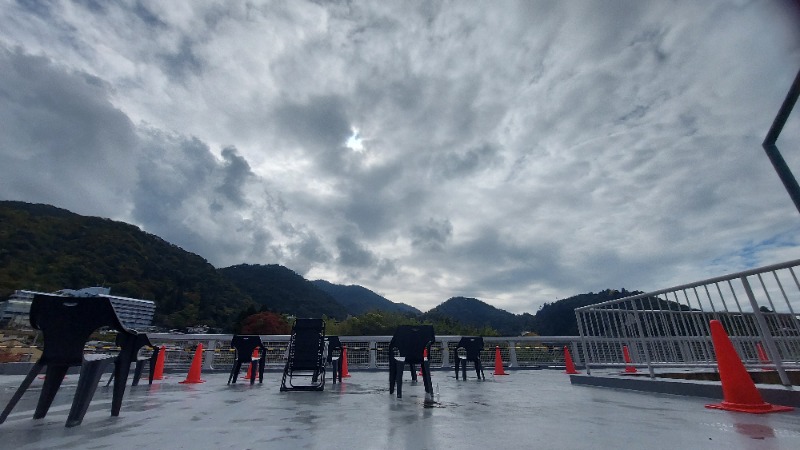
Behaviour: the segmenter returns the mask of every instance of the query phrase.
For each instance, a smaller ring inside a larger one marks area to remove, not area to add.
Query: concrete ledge
[[[720,401],[724,398],[720,382],[693,381],[658,378],[654,379],[639,377],[592,375],[570,375],[571,384],[576,385],[610,388],[677,395],[683,396],[702,397]],[[771,386],[759,385],[757,387],[765,402],[788,406],[800,407],[800,391],[788,389],[782,386]]]

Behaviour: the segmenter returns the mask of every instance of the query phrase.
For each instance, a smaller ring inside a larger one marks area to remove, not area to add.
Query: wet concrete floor
[[[103,379],[82,425],[71,429],[64,426],[78,375],[69,375],[45,419],[31,420],[42,382],[37,380],[0,429],[0,449],[256,449],[472,449],[605,449],[628,448],[667,449],[685,448],[764,449],[800,449],[800,412],[755,415],[706,409],[704,405],[718,400],[570,385],[569,377],[559,370],[522,370],[495,377],[488,370],[486,380],[455,381],[452,372],[433,371],[436,406],[425,408],[423,383],[412,383],[407,372],[402,400],[388,393],[388,371],[355,371],[341,384],[327,383],[323,392],[279,392],[281,372],[266,372],[264,383],[252,386],[246,382],[228,386],[226,373],[203,373],[203,384],[179,384],[187,375],[172,374],[166,379],[128,389],[119,418],[110,417],[111,392]],[[6,405],[23,376],[0,375],[0,407]]]

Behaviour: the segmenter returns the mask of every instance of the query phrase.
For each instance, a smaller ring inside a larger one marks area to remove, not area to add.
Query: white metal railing
[[[713,319],[721,321],[744,363],[751,367],[772,368],[777,371],[784,385],[791,386],[785,367],[800,367],[800,321],[796,312],[800,309],[800,283],[796,274],[800,259],[777,264],[579,308],[575,310],[584,362],[589,372],[592,366],[623,365],[623,346],[628,346],[634,365],[646,365],[651,375],[656,367],[716,367],[716,360],[709,332],[709,321]]]
[[[484,337],[485,347],[481,354],[484,367],[490,369],[495,366],[496,349],[500,350],[501,360],[505,368],[528,368],[565,365],[563,347],[568,346],[576,364],[580,365],[579,352],[579,337],[526,336],[524,337]],[[203,370],[230,370],[235,358],[234,351],[229,347],[232,335],[216,334],[147,334],[155,346],[166,346],[164,368],[168,371],[183,371],[189,368],[198,344],[203,343]],[[342,343],[347,349],[348,369],[388,369],[388,346],[392,336],[339,336]],[[439,336],[432,346],[429,358],[432,367],[445,369],[453,367],[455,348],[461,336]],[[282,370],[285,364],[290,335],[261,335],[267,350],[266,362],[267,368]],[[90,351],[95,351],[94,347],[86,349]]]

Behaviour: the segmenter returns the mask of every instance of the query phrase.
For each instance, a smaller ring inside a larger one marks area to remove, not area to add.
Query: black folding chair
[[[338,336],[326,336],[327,343],[326,362],[332,366],[332,372],[333,384],[336,384],[337,380],[340,382],[342,381],[343,362],[342,354],[343,346]]]
[[[402,398],[402,381],[404,368],[406,363],[412,364],[412,374],[414,373],[413,364],[420,363],[426,395],[425,404],[433,402],[433,390],[432,386],[429,360],[424,355],[425,351],[430,355],[431,346],[435,340],[435,335],[433,327],[429,325],[412,326],[408,325],[400,325],[396,330],[389,344],[390,395],[397,388],[397,398]]]
[[[477,378],[485,380],[480,354],[484,347],[484,342],[482,337],[462,337],[456,347],[455,352],[455,379],[459,380],[459,367],[461,367],[463,378],[466,381],[466,370],[467,362],[470,361],[474,363]],[[462,350],[464,354],[459,354],[459,350]]]
[[[254,384],[257,375],[258,373],[259,383],[263,383],[263,375],[265,364],[265,349],[262,341],[259,335],[234,335],[231,341],[231,347],[235,349],[236,357],[227,384],[236,383],[242,365],[247,363],[251,374],[250,385]],[[252,356],[255,349],[259,349],[259,357]]]
[[[325,382],[325,322],[321,319],[296,319],[290,339],[287,361],[285,366],[280,389],[282,391],[298,390],[311,391],[323,391]]]
[[[125,328],[116,314],[110,299],[102,296],[88,297],[69,297],[45,294],[35,294],[30,311],[30,322],[33,328],[41,330],[44,340],[42,356],[36,361],[0,416],[0,423],[4,422],[14,407],[39,373],[46,367],[44,382],[33,418],[38,419],[45,417],[69,368],[76,366],[81,367],[78,383],[66,424],[69,428],[81,423],[99,383],[100,378],[109,364],[115,363],[111,415],[118,417],[132,361],[135,357],[134,348],[140,334]],[[119,354],[84,354],[84,346],[91,334],[102,326],[118,330],[118,342],[121,347]]]
[[[138,333],[131,349],[130,349],[134,356],[130,359],[135,362],[134,376],[132,381],[131,386],[137,386],[140,380],[143,370],[144,362],[149,362],[149,384],[152,384],[159,348],[152,345],[147,335],[143,333]],[[117,334],[116,345],[121,348],[124,340],[127,337],[123,334]],[[151,347],[152,351],[149,355],[145,354],[140,356],[140,352],[141,348],[146,346]],[[115,378],[115,374],[113,371],[106,385],[108,387]]]

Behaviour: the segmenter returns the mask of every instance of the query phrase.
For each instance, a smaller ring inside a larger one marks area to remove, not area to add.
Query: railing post
[[[509,368],[514,367],[514,368],[518,367],[517,357],[516,352],[516,347],[515,342],[511,341],[508,342],[509,354]]]
[[[773,362],[783,385],[791,389],[792,385],[784,369],[781,358],[774,340],[763,314],[760,310],[749,282],[745,276],[741,276],[740,280],[744,287],[754,313],[761,337],[766,345],[766,351]]]
[[[377,341],[369,341],[369,362],[368,367],[371,369],[377,369]]]
[[[443,368],[451,368],[449,353],[449,341],[445,339],[442,339],[441,342],[442,365],[440,366]]]
[[[206,354],[204,355],[203,362],[203,369],[213,370],[213,364],[215,356],[216,350],[216,340],[208,340],[207,345]]]
[[[650,349],[647,342],[641,322],[639,310],[634,310],[634,316],[637,329],[637,333],[644,352],[649,373],[651,379],[655,379],[654,369],[652,363],[650,352]]]
[[[587,375],[591,375],[590,362],[590,355],[588,347],[588,341],[584,333],[583,314],[582,312],[575,311],[578,329],[582,346],[583,353],[584,355],[585,367]],[[579,353],[576,351],[572,351],[577,355]]]

